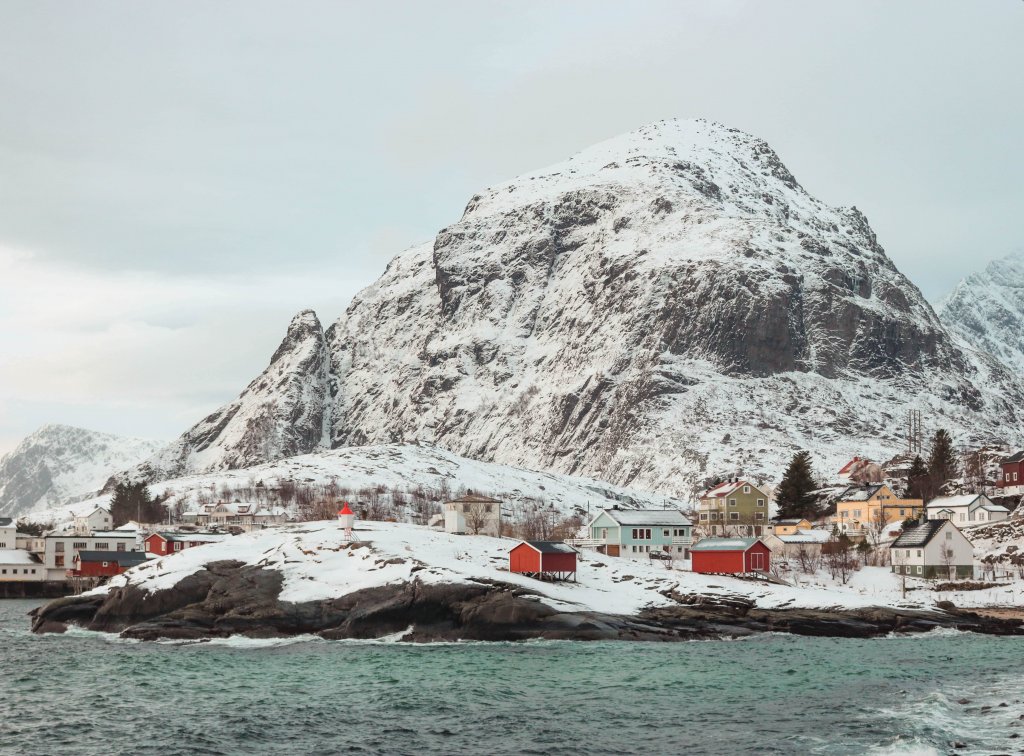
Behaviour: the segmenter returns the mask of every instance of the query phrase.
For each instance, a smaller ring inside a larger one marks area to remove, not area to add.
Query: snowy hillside
[[[142,460],[163,446],[163,442],[124,437],[61,425],[46,425],[26,438],[12,451],[0,459],[0,516],[15,516],[37,509],[53,506],[71,498],[91,495],[97,493],[110,475]]]
[[[389,445],[339,449],[298,456],[239,470],[221,471],[163,481],[152,486],[153,494],[170,493],[172,503],[179,500],[188,510],[203,497],[232,498],[272,497],[272,503],[294,506],[295,500],[279,500],[282,481],[293,484],[285,488],[335,486],[334,496],[357,503],[374,500],[391,507],[395,498],[411,503],[419,491],[434,503],[433,497],[457,494],[464,490],[486,493],[501,499],[507,512],[518,515],[538,508],[552,508],[561,515],[591,512],[613,505],[628,507],[684,507],[684,502],[587,479],[528,470],[463,458],[439,448],[425,445]],[[65,507],[35,513],[31,518],[43,522],[56,522],[109,502],[109,493]]]
[[[895,269],[859,210],[829,207],[806,192],[767,144],[753,136],[706,121],[664,121],[601,143],[557,165],[488,189],[471,198],[461,218],[428,244],[402,252],[323,335],[312,313],[300,313],[271,368],[232,403],[198,425],[133,475],[156,479],[247,465],[317,449],[417,441],[435,443],[465,457],[596,478],[690,497],[707,475],[737,470],[758,480],[776,478],[794,451],[810,448],[822,470],[833,470],[856,454],[887,460],[902,448],[906,410],[922,409],[927,431],[947,426],[958,444],[993,439],[1011,444],[1024,442],[1024,384],[996,360],[956,343],[914,285]]]
[[[939,314],[944,323],[973,347],[994,356],[1020,375],[1024,375],[1024,251],[993,262],[983,270],[961,281],[954,290],[939,306]]]

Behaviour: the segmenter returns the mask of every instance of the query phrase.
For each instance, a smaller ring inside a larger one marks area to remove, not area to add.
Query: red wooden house
[[[572,547],[560,542],[538,541],[523,541],[512,549],[509,554],[509,572],[522,574],[539,579],[564,580],[571,578],[575,581],[577,566],[577,553]]]
[[[707,538],[690,547],[693,573],[735,574],[768,571],[771,563],[771,550],[764,542],[757,538]]]
[[[146,561],[148,557],[142,552],[116,551],[91,551],[85,550],[76,553],[74,557],[74,567],[71,573],[74,577],[108,577],[120,574],[130,568]]]
[[[1024,486],[1024,451],[1021,451],[1005,459],[1001,463],[1001,474],[997,485],[1001,488],[1012,488]]]
[[[185,549],[223,540],[224,536],[217,534],[195,533],[166,533],[154,532],[144,539],[145,548],[146,552],[162,556],[176,553]]]

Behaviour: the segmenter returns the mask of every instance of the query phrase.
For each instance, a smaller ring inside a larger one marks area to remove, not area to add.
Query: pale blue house
[[[692,542],[692,522],[678,510],[669,509],[657,510],[623,509],[612,507],[599,513],[588,525],[589,538],[574,539],[574,545],[593,548],[608,555],[640,559],[664,558],[689,559],[689,548]]]

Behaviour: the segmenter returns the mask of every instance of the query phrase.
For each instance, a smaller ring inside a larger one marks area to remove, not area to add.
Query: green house
[[[689,559],[689,547],[692,542],[692,522],[679,511],[670,509],[658,510],[623,509],[612,507],[599,513],[588,525],[589,539],[577,539],[576,545],[590,547],[608,555],[640,559],[664,558]]]

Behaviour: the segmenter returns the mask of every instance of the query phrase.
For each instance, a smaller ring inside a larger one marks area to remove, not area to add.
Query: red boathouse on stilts
[[[577,562],[577,552],[565,543],[545,541],[523,541],[509,552],[509,571],[542,580],[576,580]]]

